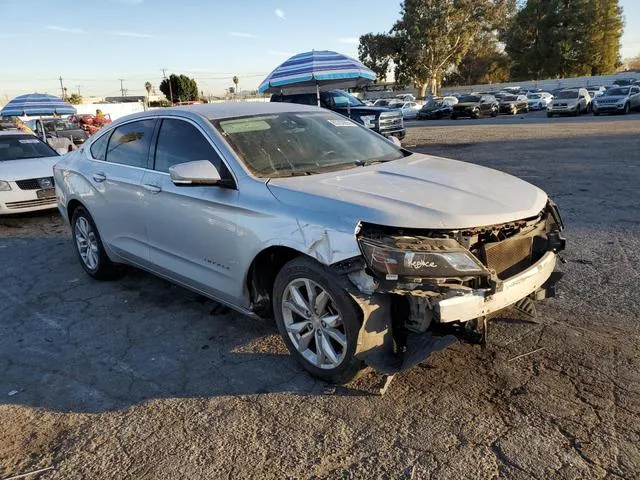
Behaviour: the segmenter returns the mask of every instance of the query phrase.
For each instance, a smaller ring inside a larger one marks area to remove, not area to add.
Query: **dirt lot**
[[[270,322],[251,320],[235,314],[217,315],[213,302],[135,270],[118,282],[101,283],[90,280],[76,263],[66,228],[54,213],[0,220],[0,478],[50,466],[56,467],[39,478],[83,479],[256,478],[619,479],[640,477],[640,116],[548,120],[538,113],[527,117],[414,124],[406,140],[414,149],[503,169],[538,185],[555,197],[565,217],[569,242],[560,297],[541,305],[535,322],[510,311],[492,322],[488,349],[458,343],[395,379],[384,397],[368,393],[377,377],[369,373],[348,388],[335,388],[311,378],[292,361]]]

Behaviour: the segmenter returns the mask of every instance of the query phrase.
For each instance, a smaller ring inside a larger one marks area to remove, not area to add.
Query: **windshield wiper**
[[[354,162],[356,166],[367,166],[379,163],[385,163],[390,161],[392,160],[371,159],[373,160],[357,160]]]

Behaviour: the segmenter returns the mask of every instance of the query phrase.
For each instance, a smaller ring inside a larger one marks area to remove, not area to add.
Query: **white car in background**
[[[56,208],[56,201],[53,174],[53,166],[61,158],[56,151],[37,137],[17,130],[0,131],[0,215]]]
[[[597,86],[599,87],[588,87],[587,90],[591,97],[594,98],[600,96],[604,94],[606,90],[606,87],[602,86]]]
[[[413,102],[417,99],[411,94],[397,94],[395,98],[403,102]]]
[[[546,109],[553,99],[553,95],[547,92],[536,92],[527,94],[529,110],[541,110]]]
[[[421,108],[421,106],[414,101],[410,101],[399,104],[394,104],[389,107],[390,108],[400,109],[402,113],[403,118],[408,119],[413,119],[417,117],[417,115]]]

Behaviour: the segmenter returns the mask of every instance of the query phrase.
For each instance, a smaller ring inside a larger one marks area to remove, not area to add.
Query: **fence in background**
[[[138,102],[133,102],[131,103],[107,103],[85,104],[74,105],[78,114],[95,114],[97,109],[99,109],[106,115],[108,114],[112,120],[115,120],[126,115],[144,111],[145,109],[143,104]]]
[[[524,89],[537,88],[545,90],[552,90],[560,88],[564,88],[607,85],[612,85],[614,80],[622,78],[633,78],[640,81],[640,72],[622,72],[617,74],[596,76],[588,76],[558,79],[536,80],[529,81],[488,84],[460,86],[449,86],[441,88],[441,93],[445,94],[457,92],[471,92],[476,91],[499,90],[508,87],[520,87]]]

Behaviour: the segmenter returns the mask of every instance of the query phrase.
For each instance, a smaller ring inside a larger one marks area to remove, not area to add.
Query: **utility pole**
[[[168,79],[169,89],[169,93],[170,97],[169,100],[172,106],[173,106],[173,102],[172,87],[170,78]],[[164,68],[162,68],[163,76],[164,79],[167,79],[165,71],[167,70]]]
[[[60,87],[61,89],[62,99],[66,101],[65,88],[63,84],[63,80],[61,76],[59,76]]]
[[[124,97],[125,97],[125,90],[123,86],[123,83],[124,79],[117,79],[120,81],[121,85],[120,90],[121,88],[121,96]]]
[[[81,90],[80,92],[81,85],[76,85],[77,89],[77,92],[78,96],[81,96]]]

